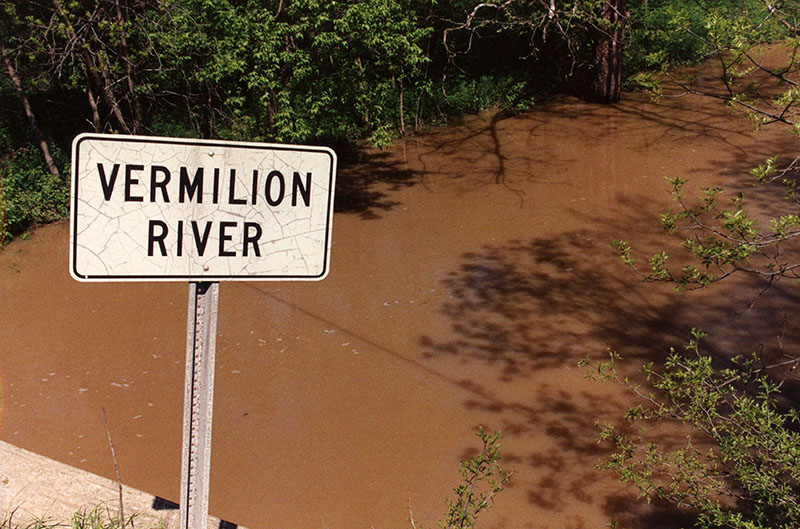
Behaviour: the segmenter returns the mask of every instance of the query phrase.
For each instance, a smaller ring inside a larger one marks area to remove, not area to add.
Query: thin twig
[[[123,491],[118,464],[117,461],[108,423],[105,409],[103,406],[102,411],[104,424],[112,457],[114,467],[116,475],[116,479],[118,487],[119,495],[120,521],[120,529],[124,529],[125,524],[123,497]]]
[[[417,529],[413,513],[411,500],[409,497],[409,520],[412,526],[412,529]]]

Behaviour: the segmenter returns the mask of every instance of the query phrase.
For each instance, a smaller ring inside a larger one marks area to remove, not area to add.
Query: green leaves
[[[778,238],[786,238],[794,235],[796,230],[800,227],[800,216],[793,214],[788,214],[780,217],[771,219],[770,221],[770,225],[773,235]]]
[[[622,434],[610,426],[601,427],[600,441],[614,444],[614,452],[598,466],[614,471],[624,481],[634,484],[646,499],[657,498],[690,508],[698,514],[697,527],[708,529],[727,527],[739,529],[790,529],[800,525],[800,434],[788,426],[799,419],[796,410],[782,411],[777,407],[781,382],[767,376],[769,370],[784,367],[788,362],[768,365],[757,355],[733,359],[731,367],[716,368],[710,356],[702,354],[699,346],[704,333],[694,329],[692,340],[686,345],[684,354],[672,352],[658,371],[649,365],[643,369],[656,393],[645,394],[639,387],[619,378],[616,371],[618,355],[612,355],[609,361],[598,363],[595,369],[605,379],[627,385],[640,397],[641,403],[629,409],[625,418],[637,429],[634,434]],[[682,446],[664,446],[659,440],[649,441],[647,426],[656,421],[672,421],[692,426],[694,432]],[[698,442],[711,448],[700,450],[692,440],[696,435]],[[736,499],[736,505],[719,500],[726,497]],[[792,359],[795,366],[800,359]]]
[[[622,240],[615,240],[611,242],[612,248],[616,249],[619,253],[624,263],[629,266],[634,266],[636,262],[631,256],[631,247],[626,241]]]
[[[701,288],[740,271],[760,276],[771,282],[783,276],[800,278],[795,269],[782,255],[782,244],[800,236],[800,214],[789,213],[764,219],[765,215],[761,214],[761,223],[751,211],[742,192],[731,194],[726,202],[726,191],[720,187],[702,188],[693,204],[686,200],[686,180],[677,177],[667,179],[671,186],[673,197],[679,208],[661,214],[661,223],[667,233],[681,232],[684,236],[681,245],[686,253],[678,270],[669,267],[670,255],[665,251],[658,251],[648,259],[648,270],[639,270],[631,247],[626,241],[612,241],[611,245],[620,254],[621,260],[644,280],[674,283],[677,290]],[[778,180],[783,182],[787,199],[794,200],[794,172],[796,161],[786,168],[779,168],[774,156],[750,172],[762,186]]]
[[[504,485],[509,481],[510,475],[502,469],[499,463],[502,459],[499,441],[501,437],[500,432],[488,433],[481,427],[476,435],[483,442],[483,448],[478,455],[463,459],[460,464],[461,483],[454,489],[455,499],[447,498],[446,503],[448,509],[445,519],[439,522],[440,529],[460,529],[474,527],[479,513],[487,508],[491,507],[494,496],[503,490]]]
[[[764,163],[759,165],[750,171],[751,175],[753,175],[759,183],[764,183],[777,172],[776,164],[777,158],[778,157],[774,156],[767,159]]]
[[[297,1],[169,0],[119,4],[81,0],[36,4],[0,0],[2,11],[11,15],[0,24],[0,31],[25,68],[27,82],[51,91],[54,86],[71,92],[69,102],[91,100],[98,118],[83,116],[99,130],[136,130],[159,134],[164,122],[172,133],[183,127],[181,135],[292,142],[323,140],[348,141],[393,131],[401,126],[405,102],[415,103],[430,59],[426,47],[433,28],[419,16],[426,6],[392,0]],[[406,102],[400,96],[406,90]]]
[[[0,243],[9,241],[12,237],[20,234],[32,225],[51,222],[67,218],[69,211],[69,191],[68,182],[51,174],[41,162],[41,154],[33,149],[23,149],[13,153],[9,158],[0,161],[0,221],[6,221],[0,225]]]
[[[667,261],[669,256],[663,251],[652,256],[648,262],[651,272],[651,276],[653,280],[667,280],[672,277],[666,266]]]

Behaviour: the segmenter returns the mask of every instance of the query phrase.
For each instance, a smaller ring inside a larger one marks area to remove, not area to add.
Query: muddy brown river
[[[509,527],[545,529],[602,528],[612,518],[633,529],[677,528],[682,514],[664,505],[647,505],[611,474],[594,468],[608,448],[598,444],[596,422],[619,422],[633,397],[617,386],[587,380],[576,362],[587,356],[602,358],[609,347],[622,353],[628,373],[685,342],[693,325],[710,331],[707,350],[720,354],[776,346],[775,336],[785,331],[784,346],[791,347],[794,328],[782,318],[798,306],[796,286],[779,284],[747,311],[745,302],[761,288],[756,281],[738,278],[705,291],[677,294],[667,285],[642,284],[623,266],[608,243],[622,237],[644,252],[675,244],[661,233],[658,215],[671,206],[665,176],[689,177],[692,189],[711,184],[744,188],[748,170],[774,153],[792,157],[796,142],[778,127],[754,133],[749,122],[711,100],[696,96],[666,97],[656,104],[643,95],[628,94],[620,104],[599,107],[567,98],[541,104],[525,114],[509,118],[490,113],[398,142],[391,150],[364,152],[359,163],[339,168],[330,275],[320,283],[221,283],[220,291],[210,508],[213,515],[253,529],[407,528],[410,507],[418,524],[433,528],[445,510],[444,498],[458,482],[458,460],[479,448],[474,433],[480,425],[503,432],[504,467],[514,472],[510,485],[477,524],[486,529]],[[123,482],[177,503],[179,493],[187,283],[76,283],[68,274],[68,224],[38,228],[29,241],[15,241],[0,252],[0,361],[2,440],[112,479],[115,472],[102,422],[105,407]]]

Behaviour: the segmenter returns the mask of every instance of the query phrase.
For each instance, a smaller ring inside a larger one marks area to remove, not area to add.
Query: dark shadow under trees
[[[355,214],[366,220],[376,219],[380,217],[380,213],[388,211],[399,205],[399,201],[391,195],[400,188],[412,186],[419,182],[421,175],[390,155],[388,151],[364,151],[357,154],[348,152],[345,156],[342,165],[338,170],[335,195],[335,213]]]

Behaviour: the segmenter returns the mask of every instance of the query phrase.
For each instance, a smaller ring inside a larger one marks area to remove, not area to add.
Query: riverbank
[[[38,520],[47,526],[54,525],[63,526],[69,524],[75,513],[86,514],[97,508],[103,520],[119,516],[119,488],[116,482],[64,464],[4,442],[0,441],[0,519],[7,521],[2,527],[25,527]],[[133,515],[135,526],[141,529],[177,529],[179,525],[179,511],[177,505],[131,487],[122,485],[122,498],[126,519]],[[236,525],[209,516],[209,528],[236,529]]]

